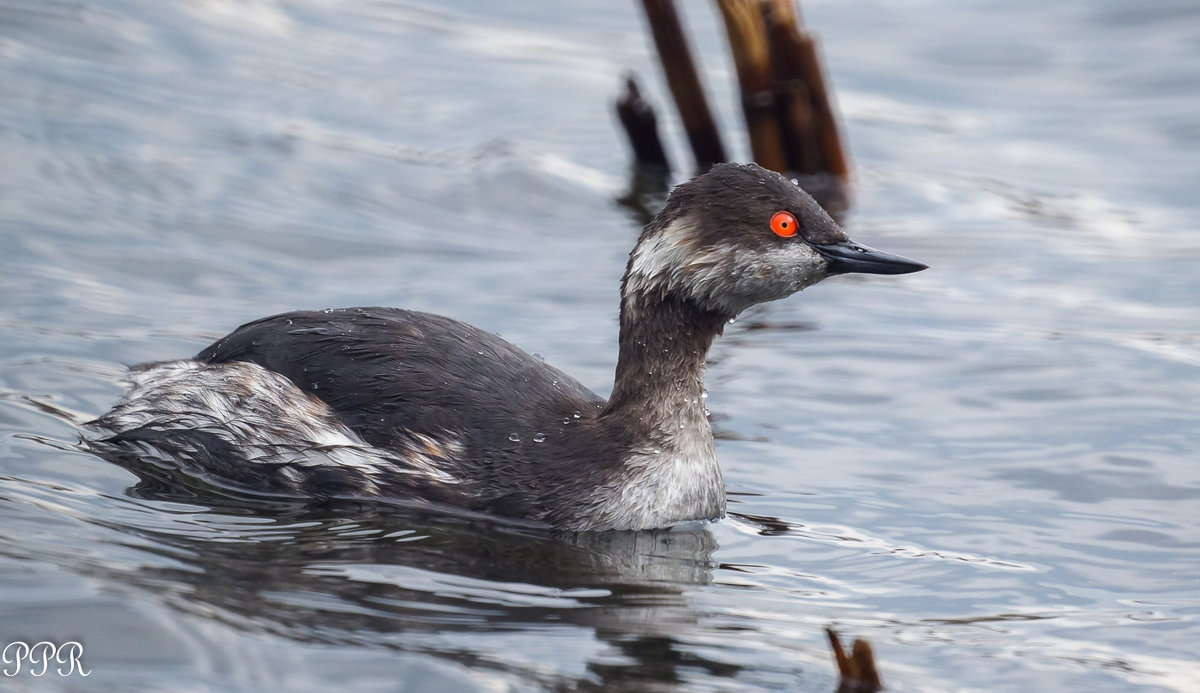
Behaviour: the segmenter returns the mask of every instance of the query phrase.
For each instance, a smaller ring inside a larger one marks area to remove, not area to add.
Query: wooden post
[[[625,89],[616,102],[615,107],[616,112],[633,150],[635,163],[641,167],[661,169],[664,179],[669,176],[670,168],[657,128],[657,117],[653,108],[642,98],[640,90],[632,74],[626,74],[625,79]]]
[[[759,0],[716,0],[723,17],[740,86],[742,105],[754,160],[765,168],[786,173],[787,163],[783,150],[772,82],[771,56],[766,34],[766,29],[758,4]]]
[[[713,165],[727,160],[724,147],[697,74],[685,36],[672,0],[641,0],[647,17],[668,85],[676,105],[695,158],[697,173],[706,171]]]
[[[762,0],[762,9],[771,40],[776,89],[782,107],[780,114],[783,119],[789,166],[797,173],[825,173],[845,179],[849,174],[849,163],[844,151],[831,97],[828,92],[818,48],[814,39],[800,28],[800,20],[792,0]]]
[[[840,679],[838,693],[878,693],[883,687],[874,658],[872,648],[866,640],[855,639],[852,646],[851,656],[847,655],[836,632],[827,626],[826,631],[839,673]]]

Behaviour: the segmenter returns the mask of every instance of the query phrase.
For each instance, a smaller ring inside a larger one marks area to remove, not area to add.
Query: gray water
[[[629,161],[608,109],[623,69],[637,69],[657,103],[667,105],[635,3],[155,0],[0,0],[0,641],[79,641],[88,675],[0,676],[3,690],[216,691],[555,691],[559,690],[832,691],[836,684],[822,628],[870,639],[892,691],[1200,691],[1200,200],[1200,5],[1190,1],[806,2],[805,19],[821,36],[857,177],[848,229],[857,240],[930,263],[932,270],[905,277],[842,277],[742,316],[715,346],[707,385],[734,517],[668,532],[554,538],[365,507],[316,511],[194,496],[78,451],[76,423],[103,412],[121,394],[124,364],[189,355],[246,320],[291,309],[387,304],[447,314],[499,333],[607,394],[615,360],[617,284],[638,225],[617,203]],[[710,4],[688,3],[687,19],[725,132],[740,132],[724,39]],[[664,107],[665,135],[683,163],[677,120]]]

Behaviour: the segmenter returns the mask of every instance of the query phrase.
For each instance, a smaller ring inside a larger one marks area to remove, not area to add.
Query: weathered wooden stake
[[[826,632],[839,671],[840,681],[837,693],[876,693],[884,688],[876,666],[871,646],[865,640],[857,639],[853,642],[851,655],[847,656],[836,632],[827,626]]]
[[[705,172],[713,165],[727,160],[726,153],[694,65],[688,44],[672,0],[642,0],[662,66],[695,158],[697,172]]]
[[[659,135],[655,111],[642,97],[638,84],[632,74],[626,74],[625,79],[625,88],[615,104],[616,112],[633,150],[636,165],[652,169],[660,169],[664,177],[669,176],[670,166]]]
[[[725,24],[741,92],[741,99],[753,159],[766,168],[799,177],[799,183],[836,219],[848,208],[850,163],[844,149],[816,43],[802,28],[795,0],[716,0]],[[666,78],[694,154],[698,173],[727,158],[694,65],[673,0],[642,0]],[[617,108],[638,160],[658,158],[636,123],[631,126],[631,113],[623,113]],[[655,185],[655,177],[643,175],[648,171],[662,170],[665,188],[666,169],[640,165],[635,166],[635,191],[644,188],[639,182]],[[649,129],[657,143],[657,130]]]
[[[781,106],[782,129],[786,134],[789,170],[801,174],[824,173],[843,178],[849,176],[849,164],[843,148],[837,120],[828,90],[816,41],[802,29],[800,19],[792,0],[762,0],[761,7],[770,40],[777,98]]]
[[[760,0],[717,0],[726,28],[741,91],[742,106],[754,160],[766,168],[780,172],[787,172],[787,161],[784,153],[776,105],[775,93],[772,88],[772,64],[765,23],[758,6]]]

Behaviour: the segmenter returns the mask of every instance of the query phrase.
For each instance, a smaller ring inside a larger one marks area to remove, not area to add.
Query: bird
[[[494,334],[447,317],[397,308],[367,307],[282,313],[247,323],[189,358],[145,364],[130,369],[131,388],[107,413],[84,425],[83,442],[96,453],[167,468],[238,493],[324,502],[343,498],[411,502],[573,532],[658,529],[693,520],[717,520],[726,514],[726,494],[705,405],[704,371],[709,347],[735,317],[753,305],[782,299],[832,276],[845,273],[902,274],[927,269],[925,264],[857,244],[801,187],[784,176],[752,164],[725,163],[677,186],[636,240],[621,282],[617,365],[611,395],[602,398],[571,377]]]

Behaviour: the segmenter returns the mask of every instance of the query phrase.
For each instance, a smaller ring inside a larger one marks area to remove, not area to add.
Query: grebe
[[[423,499],[569,530],[646,529],[723,516],[727,499],[703,402],[706,353],[727,322],[753,304],[784,298],[831,275],[848,272],[899,274],[925,270],[926,265],[854,244],[810,196],[784,177],[751,164],[722,164],[674,189],[664,209],[645,227],[629,257],[621,288],[619,354],[611,397],[606,401],[567,375],[495,335],[443,316],[390,308],[358,308],[282,314],[247,323],[190,359],[134,366],[131,390],[112,410],[86,425],[86,444],[102,455],[131,456],[240,491],[314,499],[359,498]]]

